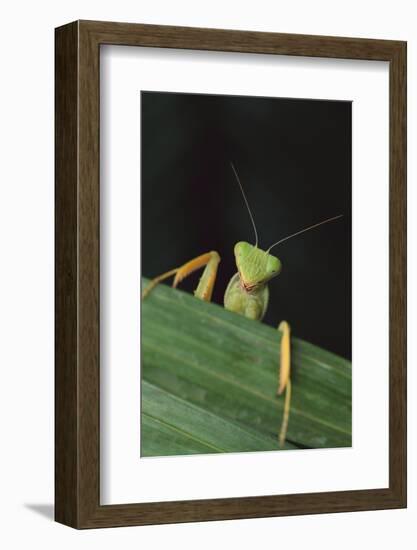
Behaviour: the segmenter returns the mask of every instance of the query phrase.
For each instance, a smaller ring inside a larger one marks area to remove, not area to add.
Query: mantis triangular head
[[[264,251],[257,247],[246,242],[242,241],[236,244],[234,248],[235,258],[241,282],[246,290],[250,291],[263,285],[279,274],[281,270],[281,263],[279,259],[268,252]]]

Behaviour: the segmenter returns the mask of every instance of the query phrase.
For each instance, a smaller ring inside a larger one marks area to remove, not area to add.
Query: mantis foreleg
[[[279,384],[277,392],[277,395],[281,395],[286,390],[285,396],[283,417],[279,437],[279,442],[282,447],[285,442],[288,426],[291,397],[291,381],[290,377],[291,357],[290,334],[290,329],[289,325],[286,321],[282,321],[277,329],[281,332],[280,359]]]
[[[215,250],[201,255],[187,262],[181,266],[173,269],[151,280],[149,284],[144,290],[142,294],[142,299],[144,299],[154,287],[162,281],[172,276],[176,275],[172,285],[175,289],[179,283],[193,272],[205,266],[205,268],[198,285],[194,293],[195,296],[206,301],[211,301],[212,294],[216,278],[218,265],[220,262],[220,256]]]

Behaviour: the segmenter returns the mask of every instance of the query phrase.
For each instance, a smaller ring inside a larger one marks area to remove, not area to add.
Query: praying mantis
[[[234,173],[246,206],[253,227],[255,238],[255,244],[251,244],[245,241],[238,241],[234,247],[234,254],[237,271],[230,280],[224,293],[224,307],[228,310],[242,315],[253,320],[262,321],[267,309],[269,301],[269,290],[268,285],[281,271],[281,260],[270,253],[272,248],[296,236],[343,217],[342,213],[304,228],[279,240],[264,250],[258,246],[258,234],[253,215],[235,166],[231,162],[231,167]],[[190,260],[183,264],[152,279],[142,293],[142,300],[146,298],[155,286],[170,277],[174,277],[172,285],[175,289],[180,282],[195,271],[205,268],[194,293],[195,297],[210,302],[221,258],[217,251],[210,251]],[[291,331],[289,323],[284,320],[278,326],[278,331],[281,335],[279,357],[279,370],[276,394],[281,397],[285,391],[282,421],[278,435],[279,444],[282,448],[286,441],[290,412],[291,400]]]

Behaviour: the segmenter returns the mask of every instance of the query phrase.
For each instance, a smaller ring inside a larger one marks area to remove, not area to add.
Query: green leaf
[[[279,332],[271,327],[225,310],[220,306],[198,300],[191,295],[159,284],[142,303],[142,417],[141,456],[156,456],[205,453],[279,450],[277,437],[282,418],[283,397],[276,397],[279,366]],[[286,448],[306,448],[351,447],[351,362],[306,342],[292,338],[292,401]]]

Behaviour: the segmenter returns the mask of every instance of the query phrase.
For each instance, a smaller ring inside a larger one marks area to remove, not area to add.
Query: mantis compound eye
[[[267,275],[274,276],[278,275],[281,270],[281,264],[280,260],[276,257],[269,254],[267,256],[267,262],[266,269]]]

